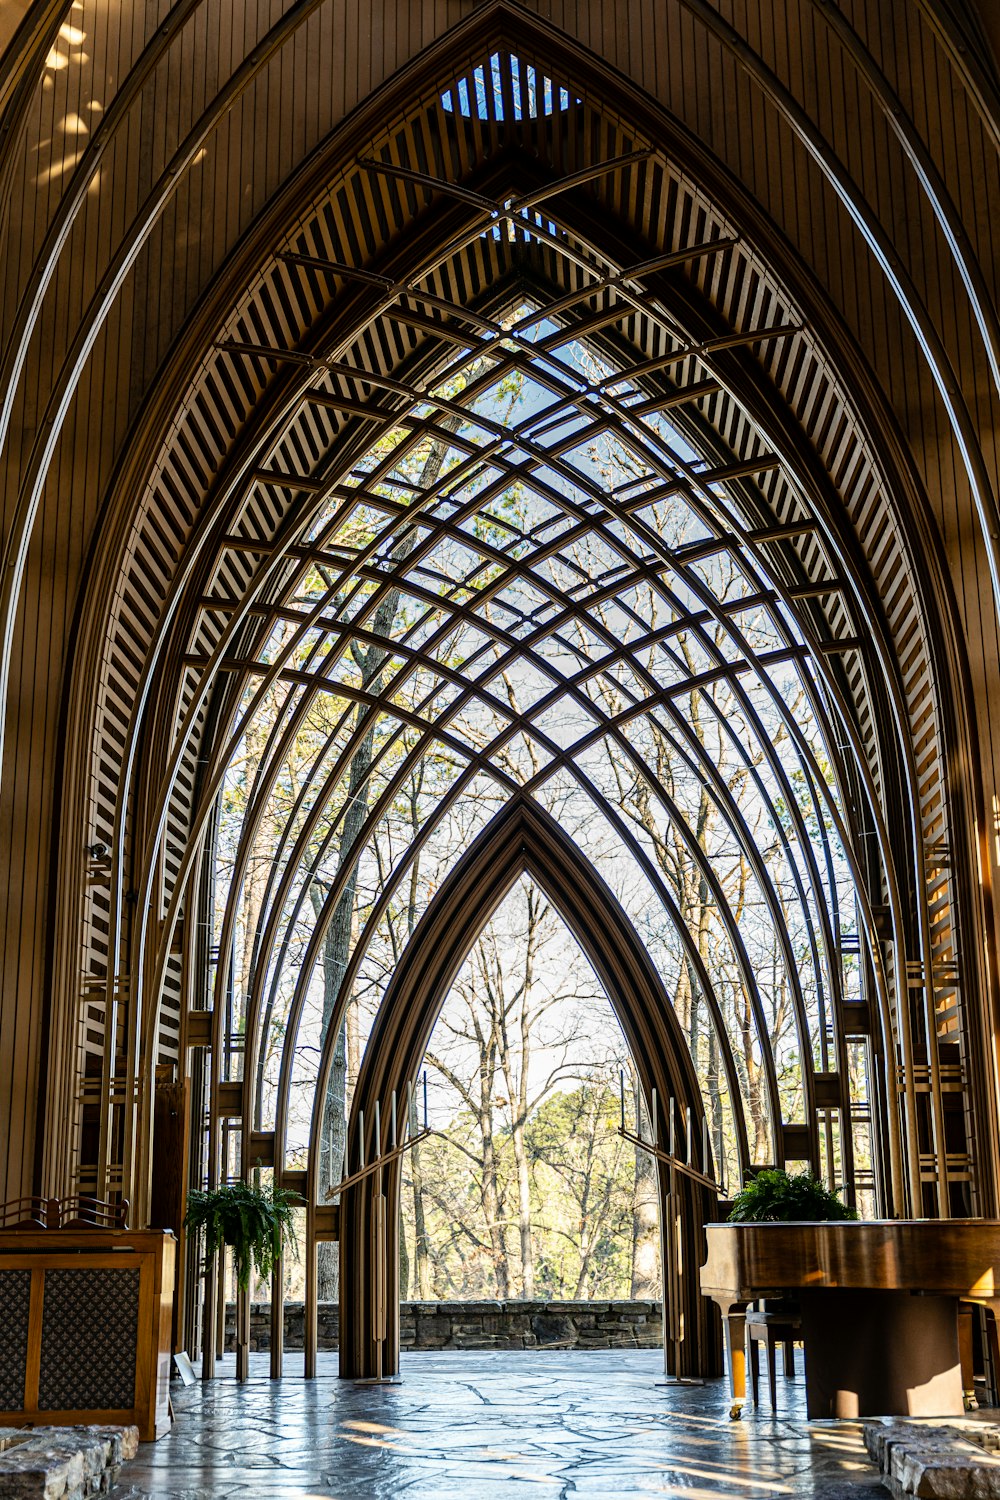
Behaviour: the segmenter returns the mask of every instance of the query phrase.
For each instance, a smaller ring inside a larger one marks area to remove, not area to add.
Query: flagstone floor
[[[140,1448],[138,1459],[124,1470],[114,1500],[221,1500],[225,1497],[366,1497],[447,1497],[452,1500],[499,1500],[535,1492],[561,1497],[667,1496],[695,1500],[740,1496],[748,1500],[854,1500],[854,1496],[886,1500],[877,1475],[864,1456],[857,1424],[807,1423],[802,1382],[779,1379],[777,1419],[771,1415],[764,1388],[759,1412],[748,1406],[741,1421],[730,1422],[726,1383],[659,1386],[661,1355],[651,1351],[443,1352],[404,1355],[402,1384],[367,1387],[337,1380],[336,1355],[320,1356],[320,1376],[310,1383],[293,1374],[270,1382],[266,1355],[251,1355],[251,1380],[237,1386],[229,1359],[215,1383],[172,1388],[176,1422],[169,1436]],[[302,1355],[289,1354],[286,1365],[294,1371]]]

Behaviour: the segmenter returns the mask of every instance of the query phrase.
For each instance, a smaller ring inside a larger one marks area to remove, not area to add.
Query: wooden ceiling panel
[[[100,883],[82,888],[77,834],[65,847],[58,876],[49,860],[55,787],[51,760],[32,749],[68,729],[88,754],[68,772],[62,826],[109,839],[143,825],[130,756],[147,687],[170,697],[156,654],[177,639],[173,609],[196,536],[206,577],[219,545],[213,507],[231,505],[234,525],[259,539],[276,537],[303,494],[227,484],[287,377],[287,366],[222,353],[225,340],[307,349],[318,326],[340,319],[345,363],[388,375],[413,363],[427,339],[397,316],[358,326],[377,291],[273,259],[282,246],[363,266],[389,265],[412,225],[426,223],[426,189],[356,165],[367,154],[471,187],[497,164],[513,133],[488,96],[465,118],[453,104],[505,36],[567,92],[569,107],[521,119],[516,149],[557,176],[657,141],[650,159],[579,190],[649,252],[732,233],[740,245],[690,265],[691,291],[728,327],[740,330],[796,319],[803,331],[754,345],[753,358],[794,416],[859,568],[867,571],[898,661],[896,716],[914,750],[921,827],[928,842],[955,842],[947,767],[974,726],[941,700],[961,679],[959,632],[933,530],[940,527],[967,631],[983,643],[972,666],[982,720],[982,782],[962,785],[968,808],[991,797],[1000,747],[992,742],[998,631],[989,585],[990,536],[971,521],[963,468],[971,468],[988,513],[984,476],[996,476],[996,383],[982,346],[990,309],[961,267],[973,263],[996,295],[996,125],[992,65],[969,51],[951,5],[818,7],[809,0],[747,4],[737,33],[708,0],[639,0],[624,27],[596,0],[556,0],[535,25],[532,7],[484,6],[426,63],[420,50],[448,34],[456,12],[442,0],[407,9],[337,0],[276,6],[236,33],[212,1],[160,6],[160,14],[85,0],[78,29],[60,5],[39,7],[0,63],[0,220],[5,230],[2,476],[10,540],[5,639],[12,675],[1,793],[40,808],[36,841],[12,854],[0,1029],[36,1080],[44,999],[72,1032],[81,976],[107,963],[107,930],[125,968],[121,891],[110,904]],[[489,235],[429,272],[424,289],[466,307],[481,301],[529,250]],[[267,461],[317,473],[356,419],[311,402],[279,417]],[[722,393],[697,405],[732,456],[753,452],[754,427],[741,403]],[[11,1190],[30,1181],[36,1084],[0,1108],[13,1133]],[[880,796],[885,796],[871,693],[855,664],[843,676]],[[196,723],[168,812],[171,843],[188,837],[199,740]],[[807,581],[824,577],[824,550],[805,535],[774,546],[775,565]],[[544,238],[529,248],[539,284],[583,285],[586,253],[576,271]],[[623,322],[624,335],[650,359],[664,353],[663,319],[643,308]],[[19,649],[53,586],[65,597],[47,654]],[[22,541],[39,553],[63,532],[75,538],[57,572],[18,569]],[[228,550],[216,576],[238,598],[261,560]],[[321,384],[359,404],[392,403],[360,378],[334,376]],[[32,918],[41,888],[56,905],[61,945],[51,950]],[[760,489],[777,523],[799,504],[780,475]],[[404,64],[410,69],[392,108],[363,102]],[[934,336],[922,349],[899,305],[908,295]],[[825,626],[834,638],[851,630],[841,603],[826,604]],[[220,629],[202,614],[191,647],[209,653]],[[622,73],[614,89],[577,42]],[[876,261],[882,228],[901,273]],[[70,629],[89,558],[89,579],[71,652]],[[940,353],[958,373],[954,400],[945,388]],[[110,315],[107,336],[92,344],[87,329]],[[692,132],[674,131],[642,91]],[[163,899],[179,866],[165,858]],[[830,183],[856,183],[853,204]]]

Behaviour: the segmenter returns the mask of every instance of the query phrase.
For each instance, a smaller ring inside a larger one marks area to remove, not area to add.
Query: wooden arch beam
[[[625,1034],[647,1099],[658,1089],[658,1134],[665,1135],[667,1098],[676,1098],[683,1118],[692,1110],[692,1159],[701,1169],[703,1102],[689,1049],[657,970],[612,891],[555,820],[527,796],[511,802],[474,841],[428,907],[405,950],[377,1014],[356,1087],[347,1135],[358,1157],[358,1124],[363,1110],[365,1161],[375,1155],[374,1105],[414,1079],[447,994],[477,936],[520,874],[532,875],[555,906],[596,971]],[[398,1238],[401,1168],[398,1158],[381,1173],[343,1192],[340,1207],[340,1374],[364,1379],[399,1371]],[[702,1225],[715,1215],[714,1197],[695,1183],[684,1181],[679,1188],[684,1268],[680,1296],[685,1336],[678,1373],[714,1373],[718,1363],[718,1337],[695,1276],[703,1257]],[[384,1350],[374,1336],[376,1313],[382,1287],[387,1288]],[[376,1242],[377,1196],[385,1191],[384,1240]],[[306,1372],[315,1356],[315,1328],[306,1323]],[[388,1148],[388,1110],[382,1109],[382,1151]],[[659,1173],[660,1213],[665,1212],[666,1178]]]

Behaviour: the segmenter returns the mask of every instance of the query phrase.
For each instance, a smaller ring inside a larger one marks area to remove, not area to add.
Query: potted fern
[[[269,1184],[264,1188],[257,1184],[238,1182],[207,1191],[191,1190],[188,1195],[185,1226],[190,1233],[204,1228],[206,1235],[206,1251],[208,1259],[224,1245],[232,1247],[236,1283],[243,1292],[248,1288],[253,1268],[266,1281],[287,1240],[297,1249],[292,1210],[303,1201],[297,1193]]]
[[[791,1174],[779,1169],[765,1169],[752,1176],[735,1196],[726,1222],[801,1221],[832,1221],[855,1220],[859,1217],[856,1210],[845,1204],[816,1177],[807,1171]]]

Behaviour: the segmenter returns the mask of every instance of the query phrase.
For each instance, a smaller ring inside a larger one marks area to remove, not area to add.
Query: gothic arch
[[[253,220],[186,322],[136,418],[107,493],[76,643],[68,715],[72,737],[89,751],[67,767],[62,819],[111,849],[107,866],[62,859],[52,1018],[52,1113],[45,1156],[52,1182],[124,1190],[145,1206],[154,1145],[145,1090],[158,1061],[204,1064],[208,1178],[225,1171],[219,1132],[238,1132],[242,1170],[262,1151],[290,1185],[316,1184],[284,1151],[293,1062],[281,1070],[276,1121],[263,1118],[259,1057],[290,943],[323,852],[335,846],[350,763],[365,735],[364,707],[426,737],[429,715],[403,698],[407,671],[433,671],[456,692],[463,672],[420,643],[395,638],[393,686],[340,681],[353,726],[332,733],[278,842],[246,995],[238,996],[247,1070],[238,1076],[231,1044],[232,943],[239,887],[296,721],[328,686],[326,658],[377,638],[367,603],[346,630],[329,597],[300,602],[307,567],[332,568],[343,587],[434,593],[390,557],[410,503],[378,472],[389,520],[360,556],[347,557],[339,531],[355,470],[397,425],[443,442],[470,413],[460,400],[434,395],[434,377],[463,339],[482,352],[507,337],[511,369],[528,370],[533,357],[525,329],[500,326],[512,296],[528,297],[635,382],[626,402],[613,387],[588,393],[594,427],[635,435],[635,409],[669,412],[698,459],[655,471],[687,492],[706,530],[685,552],[635,523],[630,584],[670,577],[669,604],[706,657],[683,688],[724,677],[756,740],[731,744],[775,828],[819,1006],[785,955],[803,1055],[802,1111],[782,1112],[773,1057],[764,1055],[774,1159],[817,1160],[825,1115],[851,1122],[847,1048],[860,1037],[875,1057],[878,1190],[891,1210],[990,1209],[996,1164],[973,1153],[974,1117],[992,1119],[980,886],[966,769],[977,762],[966,709],[967,660],[919,485],[873,375],[819,285],[760,207],[689,128],[575,41],[509,3],[483,5],[374,94],[318,146]],[[783,900],[746,818],[664,684],[643,671],[631,705],[599,727],[646,785],[656,777],[628,727],[650,705],[692,777],[702,778],[774,915]],[[206,934],[219,798],[239,736],[268,692],[289,694],[244,818],[216,955]],[[755,648],[696,568],[725,554],[773,626],[767,649]],[[346,866],[331,875],[288,1010],[293,1034],[323,942],[352,878]],[[759,1034],[761,989],[733,914],[717,901]],[[288,12],[231,87],[235,96],[292,36],[309,5]],[[817,732],[807,745],[771,672],[790,660]],[[938,1087],[945,1074],[975,1101],[956,1150]],[[669,893],[647,850],[621,818],[615,833],[673,917]],[[175,191],[166,168],[147,221],[137,221],[112,281]],[[521,649],[516,629],[496,634],[507,655],[538,666],[545,640],[536,632]],[[490,752],[451,739],[467,785],[490,768]],[[517,434],[533,474],[564,461],[530,432]],[[711,867],[662,787],[659,800],[711,886]],[[757,688],[795,749],[795,765],[769,744]],[[858,921],[844,925],[833,873],[848,867]],[[517,715],[558,767],[577,752]],[[299,657],[270,640],[283,627],[321,642]],[[183,146],[189,157],[222,116],[221,95]],[[604,630],[593,637],[614,671],[635,665]],[[863,994],[845,991],[845,930],[863,975]],[[634,519],[626,500],[599,519],[602,541]],[[508,577],[525,576],[491,541],[481,555]],[[576,526],[603,502],[581,481]],[[590,678],[581,666],[565,698],[582,709]],[[733,660],[711,655],[706,623],[723,634]],[[370,835],[386,805],[374,797],[358,839]],[[505,435],[479,414],[491,456]],[[499,779],[524,820],[523,786]],[[568,588],[559,601],[568,621],[583,617]],[[39,465],[25,474],[25,504],[44,477]],[[434,537],[455,539],[452,519],[437,516]],[[565,414],[577,398],[556,372]],[[718,1014],[710,974],[698,980]],[[418,500],[430,512],[441,486]],[[329,1073],[330,1036],[317,1079]]]
[[[647,1102],[657,1097],[657,1139],[667,1138],[667,1101],[675,1099],[680,1113],[678,1154],[688,1151],[684,1121],[691,1120],[690,1160],[708,1176],[713,1164],[702,1160],[704,1103],[685,1040],[660,977],[616,897],[552,817],[528,798],[518,797],[489,823],[458,863],[421,918],[389,986],[367,1046],[353,1102],[348,1136],[352,1161],[360,1159],[359,1121],[364,1120],[363,1160],[372,1161],[375,1151],[388,1149],[389,1116],[384,1106],[394,1088],[402,1098],[408,1081],[414,1081],[434,1024],[459,968],[486,922],[519,875],[528,873],[545,892],[588,957],[607,994],[628,1042]],[[340,1374],[354,1379],[399,1372],[398,1235],[401,1162],[385,1172],[385,1262],[377,1268],[374,1231],[375,1178],[344,1191],[340,1204],[341,1308]],[[679,1192],[684,1251],[680,1309],[684,1324],[683,1365],[674,1374],[716,1374],[718,1331],[696,1281],[704,1250],[702,1226],[716,1217],[713,1195],[682,1177]],[[384,1361],[371,1335],[378,1286],[389,1289]],[[662,1168],[658,1168],[661,1218],[666,1216],[668,1184]],[[375,1101],[382,1101],[383,1140],[375,1142]],[[307,1330],[307,1371],[315,1357],[315,1325]]]

